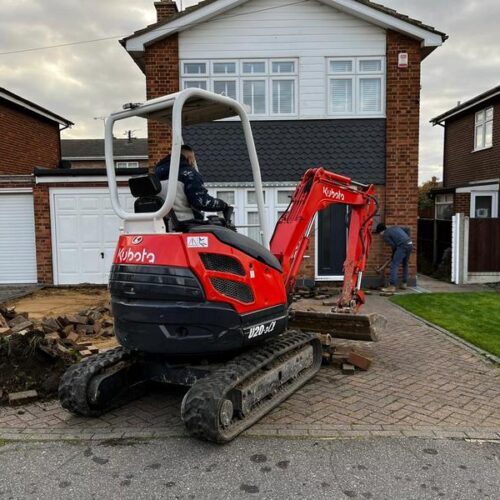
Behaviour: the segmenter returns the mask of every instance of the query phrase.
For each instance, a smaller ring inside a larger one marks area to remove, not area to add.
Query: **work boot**
[[[381,288],[381,292],[386,293],[395,293],[396,291],[396,287],[393,285],[389,285],[391,286]]]
[[[401,283],[399,288],[402,290],[407,290],[408,286],[409,285],[405,282]]]

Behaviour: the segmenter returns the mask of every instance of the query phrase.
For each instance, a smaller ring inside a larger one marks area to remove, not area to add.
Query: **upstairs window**
[[[298,60],[294,59],[243,59],[239,60],[181,61],[181,68],[182,88],[198,88],[210,90],[216,93],[230,97],[244,104],[251,116],[293,116],[297,115]]]
[[[373,116],[383,116],[385,111],[385,57],[365,57],[361,58],[336,58],[328,60],[328,114],[347,117],[356,115]]]
[[[491,147],[493,142],[493,118],[494,114],[493,107],[489,107],[477,112],[475,115],[475,137],[474,150],[479,150]]]

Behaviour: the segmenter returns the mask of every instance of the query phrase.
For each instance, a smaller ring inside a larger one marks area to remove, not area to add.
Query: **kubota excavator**
[[[198,89],[188,89],[141,104],[131,104],[107,118],[105,147],[108,181],[113,208],[125,224],[119,239],[109,280],[115,334],[121,346],[93,356],[71,367],[62,378],[59,393],[62,406],[76,415],[96,416],[142,393],[150,381],[178,384],[189,387],[181,406],[182,419],[191,435],[216,442],[228,442],[283,401],[319,371],[322,359],[322,346],[314,334],[287,329],[291,299],[316,213],[333,203],[346,204],[351,211],[344,281],[335,311],[354,316],[365,299],[359,286],[371,243],[371,226],[378,207],[373,186],[360,184],[320,168],[307,170],[298,185],[288,208],[279,220],[270,239],[266,222],[260,170],[246,109],[235,100]],[[129,184],[135,199],[134,213],[124,211],[119,198],[113,159],[113,128],[115,121],[136,116],[170,123],[172,131],[171,179],[177,179],[182,141],[182,126],[236,116],[240,117],[250,158],[259,213],[262,244],[234,231],[228,213],[178,230],[172,210],[177,187],[175,182],[169,182],[165,200],[159,197],[161,182],[152,174],[131,179]],[[167,217],[174,221],[173,231],[167,232]]]

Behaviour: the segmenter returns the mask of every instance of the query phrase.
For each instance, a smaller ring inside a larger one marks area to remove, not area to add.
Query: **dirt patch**
[[[106,305],[110,299],[108,290],[103,287],[84,287],[80,288],[45,288],[35,292],[29,296],[8,302],[7,306],[15,306],[17,313],[27,312],[30,318],[38,320],[48,316],[60,316],[77,313],[81,310],[93,307]]]
[[[68,367],[76,361],[71,355],[54,358],[49,356],[39,349],[40,344],[47,342],[40,336],[35,334],[25,335],[14,334],[8,338],[0,338],[0,388],[4,395],[4,403],[8,393],[12,393],[30,390],[36,390],[41,398],[46,398],[57,394],[60,377]],[[0,398],[0,405],[3,399]]]

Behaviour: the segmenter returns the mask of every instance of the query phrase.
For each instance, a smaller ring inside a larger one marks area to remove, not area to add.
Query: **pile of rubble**
[[[293,298],[295,302],[302,299],[313,299],[322,302],[322,305],[328,306],[332,306],[336,305],[336,297],[340,294],[341,288],[335,287],[299,287],[296,292]]]
[[[46,317],[41,320],[32,320],[27,313],[17,313],[14,307],[0,307],[0,403],[21,404],[38,397],[50,397],[57,393],[60,378],[69,365],[100,351],[94,344],[108,337],[113,337],[113,321],[108,307],[103,306],[81,311],[77,314],[54,317]]]

